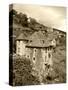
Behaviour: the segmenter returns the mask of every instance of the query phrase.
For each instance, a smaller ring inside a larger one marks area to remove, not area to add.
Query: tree
[[[28,24],[29,28],[34,29],[35,29],[35,26],[37,23],[36,19],[29,17],[28,20]]]
[[[9,15],[17,15],[17,11],[13,9],[9,12]]]
[[[32,70],[31,60],[30,62],[30,60],[25,58],[26,57],[24,57],[17,56],[13,58],[13,85],[18,85],[16,86],[21,85],[28,85],[39,84],[39,82],[37,78],[31,74]]]
[[[19,21],[19,23],[23,26],[28,26],[28,19],[26,14],[19,13],[18,15]]]

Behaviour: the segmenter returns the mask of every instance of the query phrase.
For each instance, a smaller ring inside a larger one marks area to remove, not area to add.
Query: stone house
[[[45,36],[44,35],[41,31],[37,31],[39,32],[35,32],[32,36],[30,36],[28,44],[26,46],[27,50],[26,51],[27,54],[26,55],[31,61],[34,66],[34,70],[35,68],[36,70],[42,72],[40,71],[45,70],[46,65],[52,66],[53,65],[52,56],[53,49],[54,45],[53,42],[54,44],[53,40],[52,42],[53,38],[48,39],[50,38]],[[52,39],[52,40],[51,41],[51,39]]]
[[[55,47],[56,43],[53,35],[51,34],[47,35],[49,36],[44,36],[46,35],[41,32],[43,31],[38,31],[34,32],[30,37],[24,35],[23,33],[21,34],[20,35],[16,40],[16,53],[19,55],[24,56],[29,59],[31,60],[33,67],[33,69],[37,69],[35,70],[41,73],[45,70],[46,66],[51,67],[52,67],[53,63],[52,56],[53,48]]]
[[[24,33],[21,33],[16,39],[16,54],[20,55],[23,56],[21,55],[25,56],[26,52],[25,53],[26,49],[25,47],[28,42],[28,38],[25,34],[24,36]]]

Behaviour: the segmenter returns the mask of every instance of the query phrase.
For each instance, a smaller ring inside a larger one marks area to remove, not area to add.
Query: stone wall
[[[16,54],[21,55],[25,55],[26,52],[25,51],[26,42],[24,41],[16,41]]]

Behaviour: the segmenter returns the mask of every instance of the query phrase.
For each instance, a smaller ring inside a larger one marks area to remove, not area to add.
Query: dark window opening
[[[47,64],[44,65],[47,66]]]
[[[49,52],[48,56],[50,59],[51,56]]]
[[[44,43],[44,40],[41,41]]]
[[[36,53],[36,48],[35,51]]]
[[[46,63],[45,65],[49,70],[50,67],[51,66]]]
[[[29,41],[32,42],[32,40]]]
[[[42,29],[42,27],[39,28]]]
[[[46,55],[45,57],[45,63],[46,61]]]
[[[33,59],[35,62],[35,57]]]
[[[29,58],[29,54],[27,57]]]
[[[50,51],[52,48],[52,46],[50,46]]]

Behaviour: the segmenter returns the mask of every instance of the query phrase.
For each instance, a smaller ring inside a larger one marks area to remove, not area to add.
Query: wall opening
[[[51,56],[50,52],[48,55],[49,59]]]
[[[35,51],[36,53],[36,48]]]
[[[29,54],[27,57],[29,58]]]
[[[42,40],[42,41],[44,45],[44,40]]]
[[[32,41],[33,40],[30,40],[30,44]]]
[[[34,62],[35,61],[35,57],[33,57]]]

